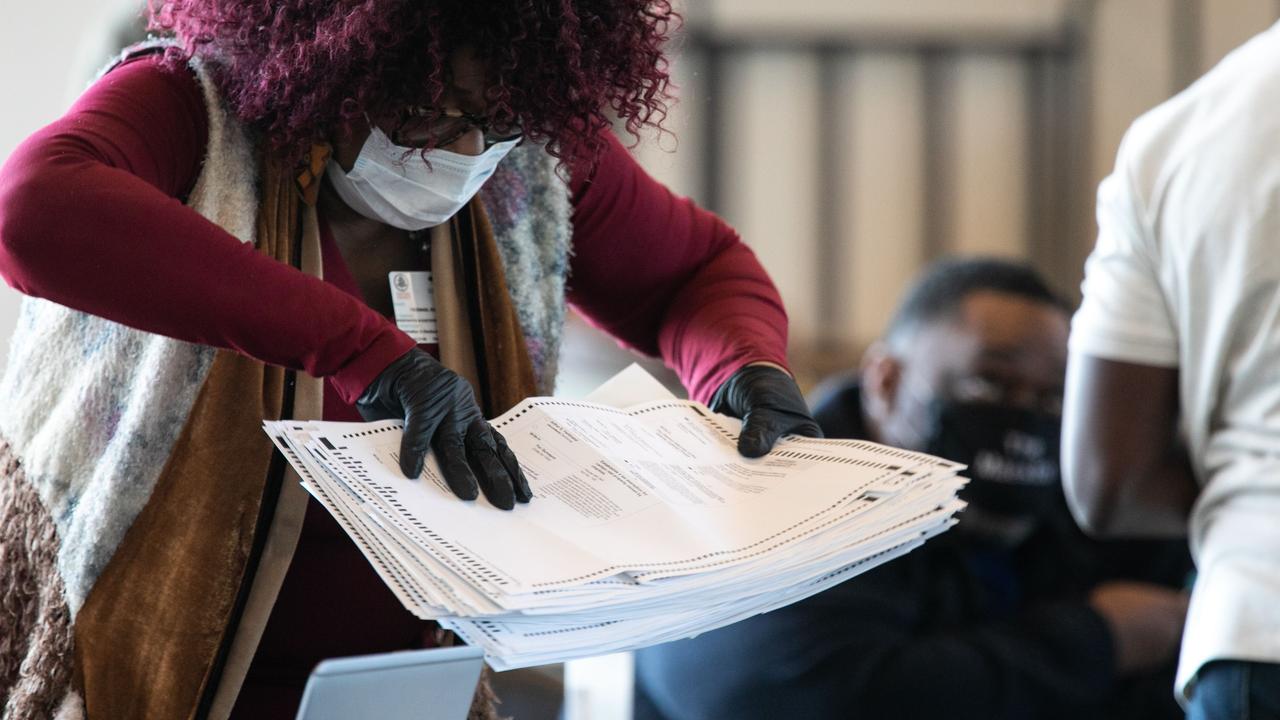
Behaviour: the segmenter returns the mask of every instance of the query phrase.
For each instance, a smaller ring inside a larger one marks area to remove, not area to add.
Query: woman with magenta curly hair
[[[632,132],[661,123],[669,96],[663,47],[675,18],[666,0],[153,0],[150,23],[167,37],[127,49],[62,117],[29,138],[0,169],[0,275],[27,295],[0,392],[0,702],[9,717],[290,717],[311,667],[322,658],[431,645],[438,633],[404,609],[332,519],[305,492],[260,429],[263,419],[405,420],[399,463],[406,476],[418,478],[432,452],[448,488],[460,498],[510,510],[533,495],[514,455],[486,421],[532,394],[551,394],[566,304],[631,348],[665,358],[695,398],[746,420],[738,445],[746,455],[762,455],[783,432],[817,433],[785,365],[786,318],[774,286],[731,227],[648,178],[610,131],[615,120]],[[492,712],[480,695],[473,714]]]

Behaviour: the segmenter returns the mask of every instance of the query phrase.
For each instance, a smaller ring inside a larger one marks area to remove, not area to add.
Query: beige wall
[[[900,292],[925,261],[940,254],[976,252],[1030,258],[1064,294],[1076,294],[1084,258],[1093,244],[1093,189],[1109,169],[1122,134],[1135,117],[1182,88],[1238,44],[1275,21],[1280,5],[1273,0],[988,0],[957,3],[950,0],[791,0],[709,0],[688,11],[688,31],[728,47],[719,84],[712,88],[698,54],[705,42],[686,42],[688,56],[676,59],[683,92],[672,123],[680,132],[696,131],[713,95],[722,96],[719,210],[743,235],[775,278],[792,315],[792,358],[805,378],[854,361],[862,348],[880,332]],[[700,198],[706,170],[700,163],[708,142],[685,136],[675,157],[647,142],[636,151],[644,164],[678,190]],[[828,229],[819,221],[822,157],[836,157],[831,177],[834,221]],[[812,137],[821,107],[834,108],[839,117],[838,137]],[[833,83],[822,85],[819,52],[834,57]]]

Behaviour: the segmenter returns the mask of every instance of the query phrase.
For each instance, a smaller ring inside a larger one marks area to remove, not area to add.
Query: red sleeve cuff
[[[328,379],[344,402],[353,404],[380,373],[394,361],[416,347],[416,342],[409,336],[388,323],[387,331],[376,338],[369,348],[355,356],[350,362],[330,375]]]
[[[727,355],[699,369],[698,376],[684,380],[692,400],[707,404],[719,388],[737,371],[750,364],[758,362],[766,362],[775,364],[791,372],[784,353],[771,354],[765,349],[757,348],[747,354],[733,354]]]
[[[787,318],[778,293],[749,249],[738,243],[719,255],[686,284],[673,303],[659,330],[659,343],[664,359],[678,373],[693,399],[706,403],[724,381],[741,367],[752,362],[767,361],[786,368]]]
[[[783,358],[759,356],[738,360],[726,360],[711,373],[700,378],[691,390],[691,399],[705,404],[709,403],[717,390],[737,371],[750,364],[758,362],[769,362],[780,366],[790,373],[790,369]]]

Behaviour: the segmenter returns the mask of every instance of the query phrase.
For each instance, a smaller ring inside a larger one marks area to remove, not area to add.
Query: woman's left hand
[[[742,419],[743,423],[738,442],[738,451],[745,457],[760,457],[768,453],[779,438],[787,433],[819,438],[823,436],[821,429],[811,415],[800,391],[794,380],[787,372],[773,365],[755,364],[741,368],[720,386],[708,404],[713,411]]]

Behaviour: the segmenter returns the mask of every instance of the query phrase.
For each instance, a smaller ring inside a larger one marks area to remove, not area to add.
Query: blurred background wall
[[[675,136],[645,137],[634,151],[655,176],[728,218],[760,256],[781,289],[792,317],[792,362],[805,385],[832,369],[848,367],[882,328],[898,295],[922,264],[947,253],[980,252],[1028,258],[1064,293],[1075,297],[1084,259],[1093,242],[1093,189],[1110,168],[1122,132],[1136,116],[1187,85],[1235,46],[1280,18],[1278,0],[828,0],[687,0],[680,4],[688,22],[672,48],[680,98],[666,124]],[[0,161],[27,135],[65,110],[136,5],[136,0],[64,0],[55,6],[0,0]],[[632,358],[575,322],[561,383],[566,394],[581,394]],[[18,295],[4,287],[0,292],[0,338],[9,336]]]
[[[1280,18],[1275,0],[789,0],[692,0],[684,6],[689,25],[676,64],[682,96],[671,125],[680,136],[679,153],[667,154],[651,141],[637,151],[647,166],[671,185],[724,215],[758,253],[782,291],[792,318],[791,360],[804,385],[826,372],[855,365],[864,347],[880,333],[901,291],[924,262],[949,253],[990,253],[1030,259],[1063,294],[1076,299],[1084,261],[1094,242],[1094,190],[1111,168],[1122,133],[1136,116],[1185,87],[1235,47]]]

